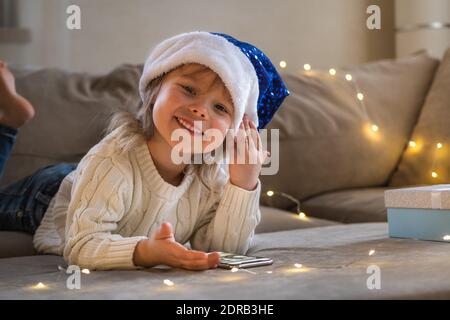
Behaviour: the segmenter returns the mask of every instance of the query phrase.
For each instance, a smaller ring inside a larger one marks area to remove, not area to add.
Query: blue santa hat
[[[226,34],[200,31],[195,31],[178,35],[165,40],[156,46],[150,53],[145,63],[139,86],[141,99],[144,100],[145,90],[150,81],[184,64],[195,63],[205,65],[218,74],[230,93],[234,106],[235,113],[233,119],[232,129],[236,131],[245,113],[260,129],[264,128],[271,119],[289,92],[270,60],[263,52],[251,44],[240,41]]]

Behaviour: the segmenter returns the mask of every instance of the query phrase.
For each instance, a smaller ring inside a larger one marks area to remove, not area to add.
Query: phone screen
[[[224,263],[235,263],[252,261],[259,259],[257,257],[253,257],[228,253],[221,252],[220,255],[221,256],[220,261]]]
[[[229,253],[219,252],[221,257],[220,260],[219,267],[229,269],[235,266],[241,268],[246,268],[260,266],[268,265],[272,264],[273,260],[269,258],[261,257],[247,256]]]

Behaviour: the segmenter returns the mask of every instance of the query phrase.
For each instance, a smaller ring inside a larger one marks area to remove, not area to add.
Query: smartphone
[[[240,255],[230,253],[220,252],[220,261],[217,267],[228,269],[232,269],[233,267],[242,268],[247,268],[261,266],[270,265],[273,263],[273,259],[262,257],[256,257]]]

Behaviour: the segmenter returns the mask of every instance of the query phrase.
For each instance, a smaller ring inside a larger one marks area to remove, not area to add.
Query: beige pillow
[[[450,182],[450,49],[447,50],[437,71],[430,90],[427,97],[410,140],[415,142],[416,146],[412,147],[407,144],[404,145],[406,149],[397,170],[393,175],[389,185],[392,186],[399,186],[425,184],[437,184]],[[437,148],[438,143],[442,143],[442,148]],[[435,172],[437,176],[433,177],[431,172]]]
[[[72,162],[79,161],[89,149],[99,141],[108,119],[112,112],[119,110],[126,110],[135,111],[140,102],[138,91],[138,83],[143,66],[123,65],[104,75],[94,75],[87,73],[70,72],[58,69],[32,69],[25,67],[16,67],[11,69],[16,78],[17,91],[31,101],[36,111],[35,118],[20,129],[12,155],[7,164],[1,184],[6,185],[33,172],[37,169],[50,164],[61,162]]]
[[[280,167],[277,175],[269,176],[261,176],[264,191],[271,189],[285,192],[302,200],[324,192],[349,188],[379,186],[385,185],[397,164],[415,123],[439,61],[429,57],[424,51],[411,56],[397,60],[383,60],[351,68],[344,71],[337,70],[337,76],[332,76],[326,71],[299,75],[283,74],[284,81],[291,93],[277,112],[267,128],[280,128]],[[369,121],[357,98],[353,82],[346,81],[344,77],[345,72],[350,72],[363,94]],[[379,132],[373,133],[365,126],[370,122],[379,126]]]

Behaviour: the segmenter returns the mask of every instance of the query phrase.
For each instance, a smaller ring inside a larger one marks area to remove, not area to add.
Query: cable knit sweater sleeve
[[[260,223],[261,215],[259,204],[261,185],[259,178],[258,180],[257,187],[251,191],[243,189],[232,184],[228,181],[225,187],[221,199],[216,201],[213,206],[209,208],[206,214],[202,214],[203,217],[197,225],[196,230],[190,240],[191,245],[193,249],[209,252],[212,251],[220,251],[241,254],[245,254],[250,246],[256,226]]]
[[[75,264],[83,268],[102,270],[113,269],[133,269],[138,268],[133,263],[133,253],[137,242],[147,237],[124,237],[118,234],[114,234],[118,224],[127,210],[132,187],[128,177],[112,157],[104,157],[93,154],[86,156],[82,161],[75,175],[71,195],[71,199],[68,210],[66,224],[66,243],[64,249],[64,258],[70,264]]]

